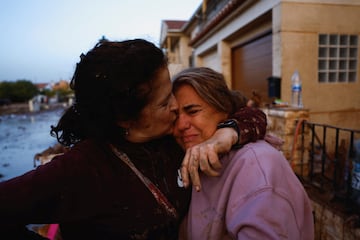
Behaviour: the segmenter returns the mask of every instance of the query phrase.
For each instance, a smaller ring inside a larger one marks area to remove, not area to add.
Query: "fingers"
[[[209,147],[205,148],[201,148],[199,151],[199,156],[200,168],[206,175],[211,176],[219,176],[219,174],[217,170],[220,170],[222,166],[220,161],[219,160],[217,153],[215,153],[213,148]]]
[[[189,187],[190,183],[190,178],[188,168],[189,170],[189,157],[190,155],[187,150],[184,158],[180,169],[182,181],[185,188]]]
[[[181,173],[184,187],[188,187],[191,182],[196,191],[201,191],[201,182],[199,174],[199,170],[200,170],[209,176],[219,176],[220,174],[219,170],[222,166],[217,154],[214,149],[214,147],[210,144],[204,144],[202,145],[198,145],[191,148],[187,149],[181,168]]]
[[[198,150],[190,148],[187,150],[180,169],[182,181],[185,188],[187,188],[192,182],[193,187],[197,190],[195,191],[200,191],[201,187],[200,179],[199,174],[199,157]]]
[[[195,189],[199,192],[201,188],[201,184],[199,174],[199,149],[195,148],[190,148],[186,151],[189,155],[189,164],[188,168],[192,184]]]

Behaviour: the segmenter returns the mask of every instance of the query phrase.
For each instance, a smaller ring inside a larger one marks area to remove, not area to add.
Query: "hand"
[[[237,134],[235,130],[231,128],[223,128],[217,130],[213,136],[213,137],[199,144],[187,149],[181,168],[181,174],[184,187],[188,187],[191,182],[197,191],[201,191],[201,184],[199,174],[199,169],[207,175],[210,176],[219,176],[220,174],[219,170],[221,169],[222,165],[219,159],[219,154],[224,153],[230,151],[232,146],[237,140]]]
[[[181,174],[184,187],[188,187],[192,183],[196,190],[196,191],[200,191],[201,185],[199,174],[199,169],[209,176],[219,176],[219,172],[217,170],[221,169],[221,164],[219,160],[218,156],[215,150],[214,144],[204,142],[204,143],[199,144],[187,149],[183,162],[181,166]]]

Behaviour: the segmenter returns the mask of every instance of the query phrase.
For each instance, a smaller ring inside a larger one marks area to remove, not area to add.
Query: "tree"
[[[26,80],[18,80],[15,82],[9,82],[5,81],[0,83],[0,98],[5,98],[9,99],[13,102],[24,102],[29,100],[38,94],[38,90],[36,86],[30,81]]]
[[[5,82],[0,82],[0,99],[11,99],[12,92],[13,88],[13,82],[3,81]]]

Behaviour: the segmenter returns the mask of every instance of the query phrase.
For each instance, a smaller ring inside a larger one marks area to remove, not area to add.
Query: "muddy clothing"
[[[60,223],[61,233],[64,239],[159,239],[158,233],[168,239],[177,239],[177,220],[171,217],[160,207],[151,193],[133,172],[105,146],[89,140],[80,143],[64,155],[56,157],[50,162],[24,175],[0,184],[0,201],[1,225],[15,223]],[[140,171],[145,175],[165,194],[181,215],[185,213],[190,199],[190,190],[186,190],[177,186],[177,177],[176,173],[181,163],[183,154],[181,150],[171,137],[143,144],[123,144],[120,149],[126,151],[129,157]]]
[[[184,222],[182,231],[183,239],[210,239],[214,240],[237,239],[243,240],[248,239],[280,239],[303,240],[314,239],[314,226],[311,202],[301,183],[295,175],[288,162],[281,153],[264,141],[258,141],[247,145],[237,151],[232,151],[221,159],[223,164],[220,178],[212,178],[200,173],[202,186],[201,193],[193,190],[189,213]]]
[[[103,240],[120,239],[177,239],[179,222],[188,209],[191,193],[191,189],[178,188],[177,181],[177,170],[181,164],[184,154],[173,138],[169,136],[146,143],[117,143],[117,148],[126,153],[140,172],[156,185],[176,209],[179,216],[176,220],[166,212],[158,203],[152,194],[128,166],[113,154],[108,145],[91,140],[85,140],[74,146],[71,150],[34,170],[13,179],[0,183],[0,237],[9,234],[15,239],[31,239],[24,236],[23,225],[32,224],[59,223],[61,234],[64,240],[73,239],[99,239]],[[234,116],[238,121],[240,129],[242,133],[241,142],[252,141],[264,137],[266,126],[266,117],[264,113],[258,110],[244,109]]]

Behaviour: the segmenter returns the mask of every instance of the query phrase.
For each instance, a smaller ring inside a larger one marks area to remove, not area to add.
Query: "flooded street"
[[[41,152],[56,143],[56,139],[50,136],[50,126],[56,124],[64,109],[60,108],[60,109],[37,113],[16,115],[8,115],[0,116],[0,181],[2,181],[22,174],[30,170],[34,169],[34,163],[33,159],[35,154]]]

